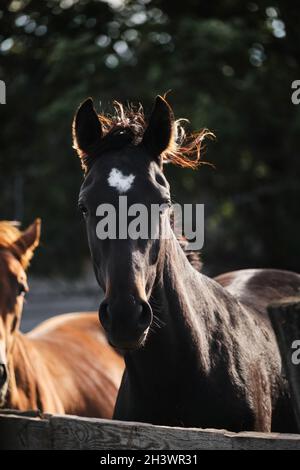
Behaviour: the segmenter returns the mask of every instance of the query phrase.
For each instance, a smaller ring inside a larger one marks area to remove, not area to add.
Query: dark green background
[[[212,274],[242,267],[271,267],[298,270],[300,225],[299,212],[299,168],[300,107],[291,103],[291,82],[300,78],[300,7],[296,1],[273,1],[245,2],[230,0],[207,2],[188,0],[178,2],[162,0],[126,2],[116,9],[101,1],[14,0],[0,3],[0,76],[7,84],[7,104],[0,106],[1,123],[0,164],[0,219],[19,219],[25,225],[39,215],[43,220],[43,244],[33,264],[34,271],[42,273],[78,275],[88,253],[83,224],[77,210],[77,196],[82,177],[79,163],[71,147],[71,123],[74,112],[80,101],[91,95],[106,110],[113,99],[143,103],[148,112],[156,94],[172,89],[169,99],[177,116],[190,119],[192,129],[207,127],[216,133],[217,140],[207,145],[205,160],[212,162],[217,169],[205,165],[196,171],[167,167],[166,171],[173,188],[173,199],[178,202],[201,202],[206,204],[206,238],[203,254],[206,271]]]

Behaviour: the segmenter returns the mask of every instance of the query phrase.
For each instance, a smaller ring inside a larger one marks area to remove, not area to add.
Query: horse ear
[[[173,112],[170,106],[164,98],[158,95],[156,98],[154,106],[150,117],[148,126],[144,134],[142,143],[148,148],[155,158],[159,157],[173,142],[174,134],[174,117]]]
[[[101,123],[96,112],[94,108],[93,101],[91,98],[88,98],[80,105],[74,117],[72,129],[73,137],[73,146],[77,151],[80,157],[82,154],[82,152],[87,153],[89,149],[99,140],[102,138],[102,128]]]
[[[22,232],[21,236],[14,242],[14,246],[21,258],[22,264],[26,267],[33,255],[34,250],[38,246],[40,238],[41,228],[41,219],[37,218],[26,230]]]

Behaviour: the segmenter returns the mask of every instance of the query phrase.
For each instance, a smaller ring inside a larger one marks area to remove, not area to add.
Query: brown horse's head
[[[161,236],[162,231],[170,231],[169,209],[170,203],[170,188],[163,172],[163,162],[167,160],[182,166],[195,167],[198,163],[200,155],[200,143],[204,135],[200,134],[187,141],[185,148],[177,143],[183,140],[182,128],[174,119],[172,110],[164,98],[158,96],[147,126],[141,109],[125,109],[117,103],[115,116],[97,116],[91,99],[86,100],[80,107],[74,119],[73,128],[74,145],[81,159],[85,174],[79,197],[79,207],[85,216],[89,243],[97,279],[104,291],[105,297],[99,309],[100,320],[112,345],[122,349],[135,349],[145,342],[153,317],[149,301],[156,282],[158,282],[160,261],[163,257],[163,246],[165,242]],[[146,210],[143,219],[146,235],[142,237],[128,236],[136,221],[132,220],[135,215],[141,214],[137,205],[142,205]],[[105,236],[106,210],[113,208],[116,216],[109,228],[116,228],[116,237],[111,233]],[[160,207],[159,215],[147,223],[153,207]],[[196,153],[196,159],[192,160],[188,158],[192,153]],[[122,226],[121,230],[125,229],[125,236],[118,230]]]
[[[28,289],[26,273],[25,271],[33,254],[34,249],[39,244],[40,228],[40,220],[38,219],[23,232],[18,229],[14,223],[5,221],[0,222],[0,406],[4,399],[8,384],[8,366],[9,356],[13,346],[14,336],[19,327],[23,307],[24,297]]]

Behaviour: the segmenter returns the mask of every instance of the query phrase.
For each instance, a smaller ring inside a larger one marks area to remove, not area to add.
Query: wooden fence
[[[56,450],[61,449],[134,450],[204,450],[208,449],[221,450],[243,449],[248,450],[256,449],[265,450],[294,449],[300,450],[300,366],[292,361],[292,344],[300,339],[300,302],[298,298],[286,299],[269,307],[268,311],[274,328],[283,359],[283,363],[289,382],[299,429],[299,434],[264,433],[248,432],[234,433],[224,430],[215,430],[187,428],[175,428],[138,423],[134,423],[96,419],[82,418],[71,416],[58,416],[34,412],[21,412],[10,410],[2,410],[0,416],[0,449],[47,449]]]
[[[250,432],[233,433],[225,430],[215,430],[187,428],[173,428],[146,424],[83,418],[71,416],[40,415],[35,412],[29,412],[23,413],[6,410],[0,416],[0,449],[48,449],[53,450],[66,449],[71,450],[75,449],[120,450],[128,449],[133,450],[231,450],[239,449],[248,450],[256,449],[265,450],[287,449],[300,451],[300,435]]]

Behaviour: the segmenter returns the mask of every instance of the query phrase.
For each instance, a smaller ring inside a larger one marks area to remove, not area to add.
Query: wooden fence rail
[[[40,415],[36,412],[29,412],[23,413],[7,410],[0,413],[0,449],[48,449],[52,450],[67,449],[124,450],[124,449],[143,450],[200,450],[213,449],[217,450],[248,449],[272,450],[283,449],[300,450],[300,435],[272,433],[268,434],[252,432],[233,433],[225,430],[215,430],[187,428],[174,428],[145,424],[85,418],[70,416]]]

